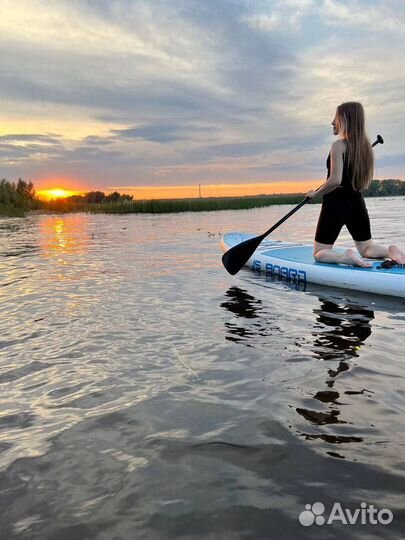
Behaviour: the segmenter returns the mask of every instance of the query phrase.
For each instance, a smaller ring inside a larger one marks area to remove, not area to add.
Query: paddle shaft
[[[222,257],[222,261],[224,266],[229,273],[233,275],[237,273],[246,263],[262,241],[272,232],[276,229],[311,199],[310,197],[306,197],[300,203],[274,225],[264,233],[261,235],[247,240],[230,248]],[[372,145],[372,147],[380,143],[384,143],[382,136],[378,135],[376,140]],[[317,187],[318,192],[321,186]]]

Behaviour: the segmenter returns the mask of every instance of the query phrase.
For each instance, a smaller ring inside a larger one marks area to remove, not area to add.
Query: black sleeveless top
[[[340,185],[333,191],[326,195],[330,195],[336,192],[343,192],[349,194],[359,194],[360,192],[354,189],[352,185],[353,170],[352,166],[348,164],[347,155],[347,151],[345,151],[343,160],[343,165],[342,180]],[[329,154],[326,163],[328,173],[326,174],[328,179],[330,175],[330,152]]]

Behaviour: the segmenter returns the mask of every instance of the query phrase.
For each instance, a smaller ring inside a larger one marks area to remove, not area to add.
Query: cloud
[[[88,136],[83,139],[83,143],[87,145],[104,146],[111,144],[113,142],[112,138],[107,137],[103,137],[94,135],[89,135],[91,136]]]
[[[136,126],[123,129],[113,129],[110,131],[115,140],[141,140],[159,143],[170,143],[176,141],[183,141],[192,138],[197,139],[202,136],[208,136],[213,134],[216,130],[215,126],[202,125],[186,123],[166,124],[153,123],[140,126]]]
[[[112,183],[107,177],[112,174],[131,184],[136,177],[149,182],[179,183],[202,179],[267,179],[293,175],[324,176],[324,163],[332,138],[330,124],[336,105],[349,99],[364,102],[371,138],[379,131],[388,142],[381,151],[381,170],[390,175],[403,175],[402,163],[394,158],[402,152],[404,116],[402,100],[404,89],[403,66],[403,0],[350,0],[346,2],[301,0],[214,0],[115,0],[83,0],[48,2],[38,0],[2,1],[0,40],[2,46],[0,95],[9,121],[0,138],[0,159],[5,172],[39,177],[49,171],[86,175],[91,181]],[[30,120],[30,131],[14,130],[12,121],[21,109]],[[71,135],[74,123],[81,135]]]
[[[64,149],[59,137],[54,135],[44,134],[25,134],[9,134],[0,136],[0,164],[11,164],[23,161],[54,158],[59,155]]]
[[[0,135],[0,146],[2,141],[23,142],[35,141],[44,143],[53,144],[59,144],[59,137],[56,138],[54,135],[50,136],[45,134],[9,134],[5,135]]]
[[[313,13],[316,8],[313,0],[276,0],[270,3],[257,2],[256,9],[247,19],[248,23],[254,28],[267,32],[278,32],[285,36],[286,31],[295,32],[302,28],[304,17],[309,13]]]
[[[403,32],[403,26],[405,22],[405,12],[404,5],[402,0],[379,1],[374,5],[370,2],[355,0],[343,2],[339,2],[335,0],[324,0],[323,7],[320,13],[324,19],[326,25],[340,26],[344,25],[346,28],[352,26],[358,27],[363,31],[368,30],[378,34],[386,31]]]

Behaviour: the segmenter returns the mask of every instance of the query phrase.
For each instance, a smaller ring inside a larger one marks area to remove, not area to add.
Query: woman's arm
[[[342,181],[343,171],[343,153],[345,149],[343,141],[339,140],[333,143],[330,151],[331,163],[330,175],[324,184],[316,191],[312,190],[308,192],[306,196],[312,198],[329,193],[336,189],[340,185]]]

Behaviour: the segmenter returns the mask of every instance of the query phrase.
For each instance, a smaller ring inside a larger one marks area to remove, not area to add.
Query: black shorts
[[[366,241],[371,239],[371,232],[369,216],[362,194],[357,192],[348,192],[346,189],[339,188],[324,196],[316,231],[315,241],[325,244],[334,244],[344,224],[354,240],[359,242]]]

